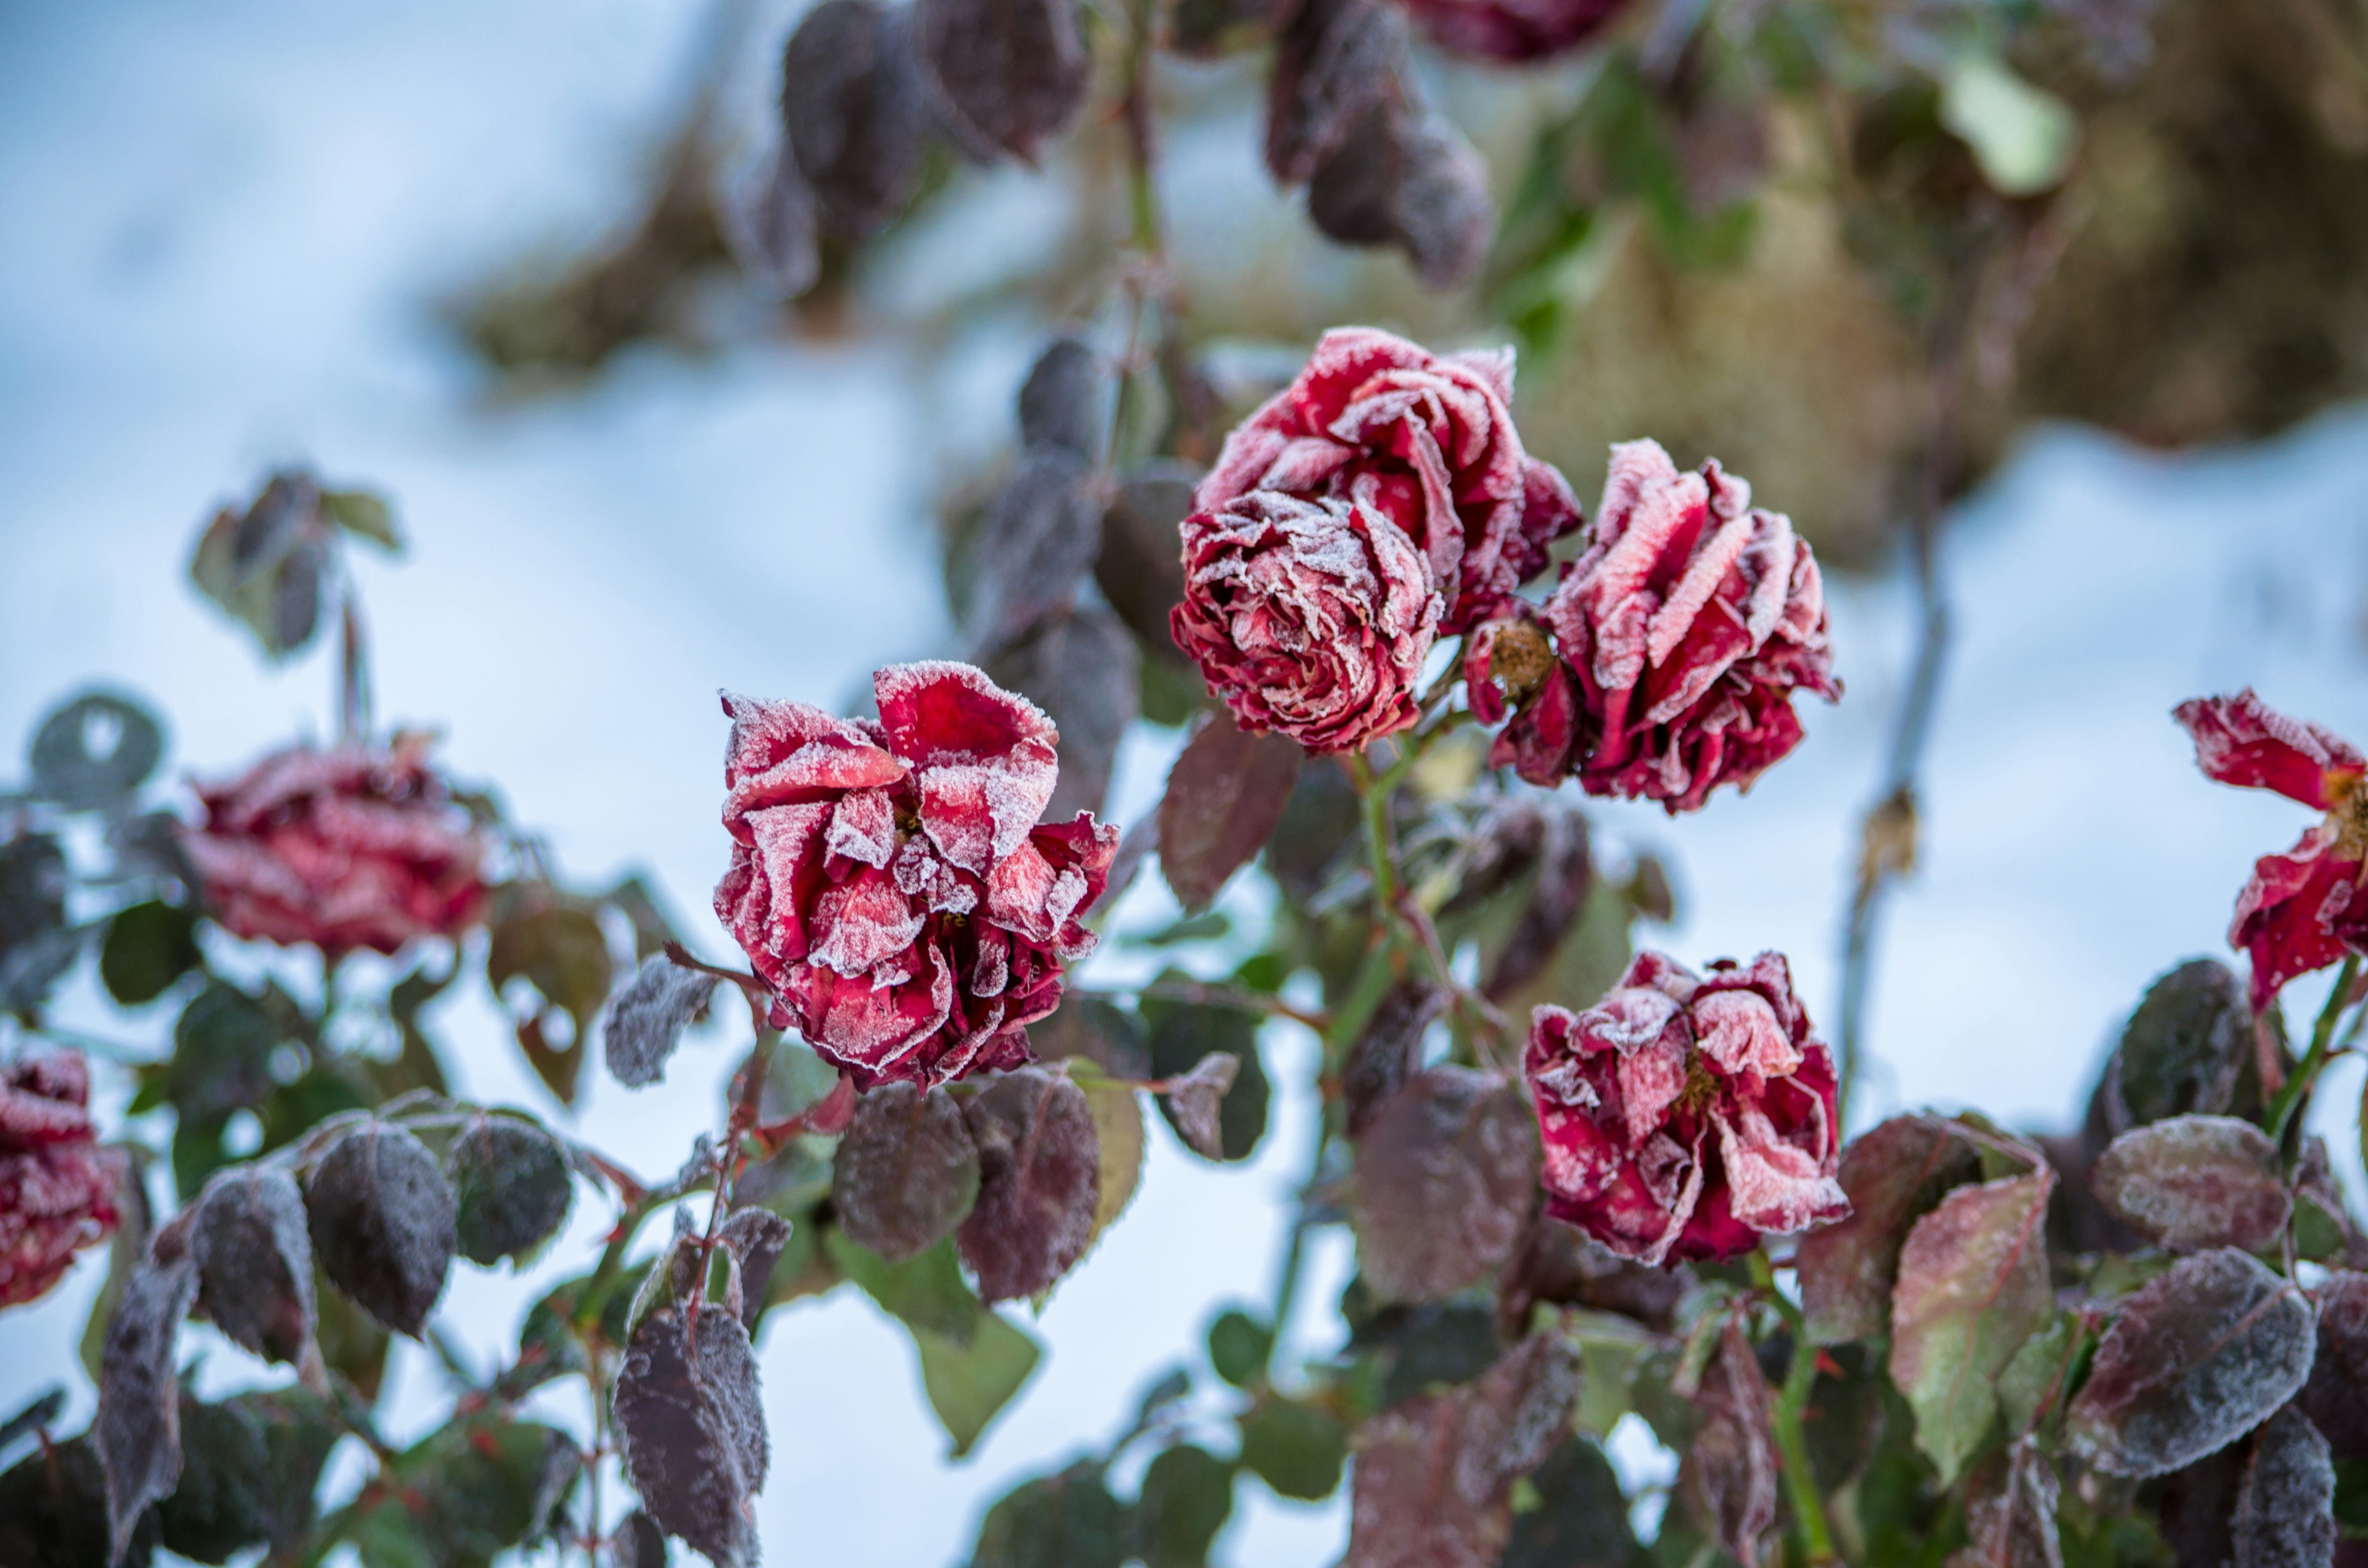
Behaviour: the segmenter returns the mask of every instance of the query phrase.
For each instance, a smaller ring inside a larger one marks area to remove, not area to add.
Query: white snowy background
[[[534,244],[568,242],[611,215],[689,59],[698,8],[657,0],[211,1],[0,2],[0,746],[12,747],[51,700],[94,679],[143,691],[173,718],[169,768],[216,773],[329,720],[322,660],[272,672],[183,583],[185,554],[205,511],[288,459],[392,493],[412,548],[400,566],[362,558],[382,717],[438,722],[457,774],[493,780],[581,879],[646,867],[711,952],[730,950],[706,909],[720,868],[718,686],[835,703],[882,661],[938,651],[946,633],[925,517],[936,474],[907,433],[973,391],[992,437],[1028,345],[983,326],[947,372],[878,351],[755,345],[707,358],[637,350],[575,397],[495,406],[435,319],[437,301]],[[2282,800],[2205,785],[2167,712],[2180,698],[2252,682],[2274,703],[2368,742],[2368,419],[2347,412],[2264,447],[2161,460],[2071,432],[2041,436],[1954,520],[1946,554],[1959,625],[1925,795],[1926,858],[1884,932],[1863,1121],[1904,1104],[1978,1105],[2012,1122],[2068,1121],[2107,1039],[2150,976],[2184,956],[2215,952],[2251,857],[2291,842],[2305,814]],[[1190,1160],[1159,1128],[1135,1206],[1037,1322],[1048,1361],[968,1462],[947,1464],[904,1336],[850,1292],[773,1315],[761,1348],[775,1455],[760,1522],[773,1561],[938,1566],[960,1561],[988,1498],[1122,1424],[1137,1395],[1228,1299],[1261,1300],[1311,1106],[1287,1091],[1260,1159],[1223,1172]],[[1679,823],[1622,808],[1599,817],[1611,841],[1660,849],[1677,869],[1684,915],[1665,943],[1690,960],[1770,947],[1789,952],[1816,1017],[1833,1018],[1839,900],[1913,636],[1905,598],[1892,582],[1835,584],[1835,640],[1849,696],[1758,789]],[[593,1071],[579,1131],[647,1173],[669,1170],[711,1116],[732,1040],[714,1032],[685,1051],[663,1088],[630,1096]],[[90,1406],[74,1350],[101,1267],[88,1260],[44,1302],[0,1316],[0,1413],[60,1380]],[[1247,1481],[1220,1555],[1239,1568],[1328,1562],[1344,1536],[1342,1511],[1278,1504]],[[471,1002],[439,1016],[465,1094],[548,1108],[491,1014]],[[490,1365],[536,1285],[461,1267],[440,1319]],[[389,1423],[400,1437],[432,1417],[438,1389],[424,1352],[398,1346]],[[2358,1067],[2341,1065],[2320,1099],[2339,1165],[2355,1173]],[[1114,812],[1129,818],[1155,796],[1167,754],[1145,741],[1123,757]],[[1344,1260],[1323,1253],[1297,1332],[1320,1346]],[[166,1018],[110,1019],[83,983],[67,1015],[152,1045]],[[575,1266],[603,1224],[590,1201],[541,1274]],[[1279,1084],[1301,1077],[1303,1045],[1280,1028],[1268,1040]],[[243,1376],[235,1352],[216,1350],[209,1381]]]

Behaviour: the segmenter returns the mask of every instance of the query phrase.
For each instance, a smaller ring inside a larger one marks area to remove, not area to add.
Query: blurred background
[[[409,544],[399,563],[360,552],[381,720],[437,727],[455,774],[486,781],[587,881],[644,870],[701,951],[731,951],[707,904],[721,867],[719,687],[840,705],[882,661],[951,652],[942,526],[1006,458],[1012,394],[1048,331],[1104,329],[1112,131],[1097,109],[1045,171],[933,172],[911,214],[861,255],[825,245],[821,284],[785,311],[730,266],[707,191],[762,149],[790,6],[768,0],[421,0],[399,8],[273,0],[0,4],[0,737],[92,681],[140,691],[172,717],[168,768],[219,776],[288,737],[332,731],[332,655],[268,667],[186,579],[196,527],[274,466],[297,460],[391,495]],[[2368,83],[2351,33],[2295,51],[2349,13],[2289,0],[2250,36],[2168,0],[2133,60],[2052,89],[2080,116],[2071,169],[2009,215],[2050,254],[2002,375],[1972,374],[1896,301],[1853,202],[1890,179],[1945,189],[1937,163],[1822,187],[1787,176],[1802,131],[1777,108],[1716,143],[1664,117],[1697,182],[1677,219],[1617,177],[1582,178],[1547,152],[1605,102],[1596,54],[1516,73],[1421,57],[1423,82],[1489,159],[1506,235],[1475,284],[1426,295],[1400,258],[1326,245],[1258,166],[1257,58],[1162,66],[1171,255],[1213,368],[1290,365],[1325,324],[1367,320],[1445,346],[1522,343],[1522,430],[1592,504],[1609,438],[1653,433],[1687,461],[1715,451],[1813,538],[1827,561],[1844,699],[1757,789],[1678,823],[1627,806],[1595,812],[1610,854],[1657,853],[1678,885],[1676,923],[1644,937],[1691,961],[1779,948],[1830,1028],[1863,812],[1882,794],[1923,616],[1897,537],[1922,488],[1950,500],[1936,554],[1953,628],[1918,793],[1923,837],[1877,937],[1861,1125],[1905,1105],[1976,1105],[2018,1126],[2070,1124],[2102,1052],[2148,979],[2185,956],[2216,953],[2248,865],[2306,825],[2286,801],[2206,785],[2168,711],[2181,698],[2252,683],[2273,705],[2368,742],[2368,422],[2355,408],[2368,283]],[[1141,1390],[1229,1299],[1263,1296],[1308,1118],[1302,1040],[1269,1030],[1278,1119],[1258,1159],[1223,1169],[1188,1159],[1160,1127],[1134,1208],[1042,1313],[1048,1362],[968,1460],[945,1462],[905,1337],[849,1291],[772,1315],[760,1349],[776,1456],[760,1523],[774,1561],[940,1564],[960,1559],[985,1498],[1125,1422]],[[646,1176],[670,1170],[712,1112],[745,1023],[699,1034],[657,1091],[591,1083],[577,1128]],[[90,1405],[73,1362],[104,1249],[43,1302],[0,1316],[0,1409],[62,1378]],[[1242,1568],[1329,1561],[1346,1537],[1339,1507],[1286,1506],[1248,1485],[1220,1553]],[[555,1109],[490,1009],[472,1000],[443,1018],[462,1096]],[[537,1277],[458,1272],[443,1321],[489,1359],[509,1341]],[[1153,804],[1181,732],[1144,723],[1121,746],[1108,816],[1131,823]],[[1725,204],[1713,146],[1741,146],[1756,221],[1706,265],[1680,230]],[[2358,1066],[2340,1063],[2317,1104],[2340,1172],[2356,1181]],[[399,1344],[387,1425],[399,1438],[434,1410],[436,1370]],[[1948,463],[1927,461],[1936,365],[1971,385]],[[1345,1253],[1301,1296],[1301,1343],[1326,1344]],[[1150,877],[1112,917],[1113,932],[1156,930],[1178,910]],[[120,1029],[83,974],[57,1017]],[[1113,942],[1087,973],[1125,978],[1156,957]],[[552,1257],[578,1258],[603,1226],[586,1201]]]

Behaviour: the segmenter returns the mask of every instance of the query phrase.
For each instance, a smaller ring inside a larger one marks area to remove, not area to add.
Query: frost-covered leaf
[[[1395,245],[1406,254],[1422,285],[1437,291],[1469,282],[1485,259],[1495,230],[1496,211],[1485,165],[1468,142],[1446,121],[1384,103],[1370,111],[1315,172],[1308,187],[1307,214],[1317,228],[1336,242],[1354,246]]]
[[[1535,861],[1536,874],[1529,897],[1501,950],[1484,990],[1492,1000],[1505,1001],[1539,976],[1554,959],[1584,907],[1594,881],[1586,817],[1575,809],[1541,812],[1541,839]]]
[[[1770,1391],[1740,1316],[1728,1315],[1692,1400],[1697,1421],[1679,1483],[1696,1519],[1738,1563],[1750,1564],[1759,1562],[1759,1542],[1774,1522],[1779,1466],[1770,1415]]]
[[[922,63],[946,126],[972,156],[987,163],[1008,156],[1036,165],[1047,144],[1063,133],[1085,104],[1090,79],[1091,55],[1081,34],[1076,0],[919,0],[915,8]]]
[[[2093,1189],[2111,1213],[2146,1237],[2176,1252],[2226,1245],[2250,1252],[2270,1247],[2283,1233],[2294,1208],[2281,1172],[2276,1148],[2258,1127],[2235,1118],[2188,1114],[2164,1119],[2124,1132],[2101,1153],[2090,1174]]]
[[[1975,1482],[1966,1507],[1967,1545],[1950,1559],[1948,1568],[2064,1568],[2057,1522],[2059,1483],[2050,1460],[2034,1441],[2025,1438],[2013,1443],[2001,1461],[1991,1466]]]
[[[1328,1496],[1337,1488],[1348,1449],[1348,1437],[1336,1416],[1313,1403],[1268,1397],[1240,1418],[1240,1463],[1281,1497],[1311,1502]]]
[[[245,1348],[273,1361],[295,1362],[313,1338],[316,1318],[313,1262],[303,1197],[292,1176],[277,1168],[244,1167],[219,1172],[209,1181],[194,1208],[188,1241],[200,1275],[200,1301],[218,1329]]]
[[[1162,1449],[1144,1470],[1133,1518],[1133,1549],[1148,1568],[1205,1568],[1211,1548],[1232,1512],[1235,1466],[1195,1445],[1179,1444]]]
[[[2102,1092],[2108,1131],[2113,1134],[2183,1113],[2214,1115],[2239,1109],[2234,1100],[2251,1042],[2251,1017],[2244,982],[2224,964],[2207,958],[2183,962],[2154,982],[2129,1020],[2108,1067]]]
[[[199,1284],[198,1265],[179,1227],[171,1227],[156,1234],[145,1261],[128,1281],[107,1331],[92,1436],[104,1471],[109,1555],[122,1559],[148,1506],[172,1494],[182,1471],[178,1394],[175,1378],[175,1354],[178,1325],[196,1301]]]
[[[162,726],[144,706],[124,694],[101,690],[80,692],[45,715],[34,733],[28,755],[30,794],[76,811],[107,805],[131,795],[154,770],[164,752]]]
[[[1084,1095],[1066,1076],[1039,1068],[1026,1068],[996,1077],[963,1108],[978,1153],[981,1175],[976,1202],[956,1233],[961,1255],[978,1278],[981,1295],[987,1302],[1034,1296],[1051,1288],[1079,1259],[1091,1237],[1099,1193],[1099,1134]]]
[[[1173,766],[1158,811],[1160,862],[1167,882],[1189,913],[1207,908],[1235,872],[1254,857],[1276,829],[1299,773],[1303,754],[1298,743],[1278,734],[1257,734],[1242,731],[1222,709],[1206,715]]]
[[[1100,1465],[1082,1460],[1055,1474],[1028,1481],[995,1503],[983,1520],[970,1568],[1119,1568],[1128,1555],[1128,1513],[1110,1492]]]
[[[1188,1147],[1213,1162],[1224,1158],[1220,1117],[1223,1102],[1239,1073],[1241,1059],[1229,1051],[1211,1051],[1181,1077],[1171,1081],[1165,1097],[1172,1123]]]
[[[1498,1568],[1616,1568],[1635,1559],[1636,1542],[1619,1478],[1600,1447],[1582,1437],[1565,1437],[1533,1475],[1533,1482],[1540,1506],[1515,1516],[1511,1536]]]
[[[760,1397],[758,1368],[744,1324],[729,1313],[712,1310],[698,1312],[694,1332],[682,1308],[669,1306],[653,1313],[637,1329],[621,1359],[612,1406],[627,1471],[648,1513],[667,1533],[680,1538],[722,1568],[758,1562],[753,1500],[766,1480],[769,1452]]]
[[[1979,1169],[1974,1147],[1942,1119],[1923,1114],[1894,1118],[1863,1133],[1844,1151],[1839,1178],[1852,1208],[1846,1219],[1806,1233],[1796,1245],[1795,1263],[1809,1334],[1818,1343],[1831,1346],[1884,1333],[1902,1248],[1912,1222],[1930,1210],[1952,1188],[1976,1177]]]
[[[2236,1568],[2329,1568],[2336,1557],[2338,1529],[2333,1509],[2336,1478],[2327,1441],[2303,1414],[2289,1405],[2270,1417],[2254,1437],[2241,1476],[2230,1526]]]
[[[2243,1252],[2220,1248],[2187,1257],[2123,1300],[2068,1411],[2066,1438],[2098,1468],[2112,1474],[2146,1477],[2178,1470],[2247,1434],[2302,1388],[2310,1371],[2316,1343],[2314,1312],[2298,1288]]]
[[[1177,659],[1169,631],[1169,612],[1183,596],[1180,525],[1191,509],[1191,494],[1202,471],[1196,465],[1172,459],[1157,459],[1124,474],[1104,516],[1100,551],[1095,565],[1095,579],[1107,601],[1126,625],[1159,656]]]
[[[784,49],[780,97],[783,132],[801,173],[836,231],[853,240],[862,240],[905,210],[916,184],[930,124],[926,92],[913,47],[909,13],[874,0],[826,0],[805,14]]]
[[[1341,1090],[1347,1131],[1351,1139],[1362,1139],[1380,1112],[1419,1067],[1425,1032],[1446,1010],[1452,997],[1447,990],[1428,980],[1409,978],[1396,983],[1384,994],[1349,1052],[1341,1073]]]
[[[819,278],[821,262],[815,198],[790,149],[784,145],[742,170],[728,185],[719,207],[723,231],[735,262],[755,285],[777,300],[792,300],[807,292]]]
[[[731,1251],[738,1264],[744,1302],[741,1317],[752,1335],[768,1298],[772,1276],[795,1231],[791,1221],[765,1209],[745,1208],[731,1213],[718,1232],[719,1241]]]
[[[1353,1181],[1360,1266],[1369,1288],[1383,1301],[1427,1301],[1444,1297],[1491,1276],[1511,1255],[1535,1197],[1540,1159],[1534,1118],[1523,1095],[1495,1076],[1455,1065],[1441,1065],[1417,1074],[1380,1109],[1357,1148]]]
[[[1020,693],[1044,709],[1058,731],[1058,778],[1042,820],[1063,823],[1081,812],[1102,812],[1121,739],[1138,713],[1141,653],[1132,635],[1106,611],[1092,607],[1074,607],[1055,612],[1019,642],[997,654],[984,667],[997,685]]]
[[[941,1087],[924,1091],[910,1084],[891,1083],[862,1095],[836,1153],[832,1195],[839,1223],[848,1236],[894,1264],[915,1257],[951,1233],[971,1210],[980,1185],[979,1155],[958,1102]]]
[[[2051,1170],[1955,1188],[1913,1226],[1900,1253],[1892,1306],[1889,1369],[1894,1381],[1915,1412],[1918,1444],[1933,1461],[1945,1483],[1952,1483],[1989,1433],[1997,1416],[1997,1378],[2024,1342],[2045,1324],[2055,1306],[2044,1244],[2044,1220],[2055,1180]]]
[[[508,1117],[487,1117],[468,1126],[454,1142],[447,1157],[456,1200],[456,1240],[461,1255],[485,1267],[505,1257],[526,1262],[564,1225],[573,1199],[573,1178],[564,1149],[542,1129]]]
[[[2313,1293],[2317,1311],[2317,1348],[2306,1385],[2294,1402],[2328,1442],[2335,1456],[2343,1460],[2368,1459],[2368,1276],[2349,1271],[2331,1273]]]
[[[1512,1348],[1474,1383],[1404,1402],[1368,1423],[1357,1437],[1349,1547],[1340,1568],[1494,1568],[1513,1527],[1509,1495],[1515,1482],[1537,1469],[1565,1436],[1578,1393],[1579,1361],[1577,1350],[1559,1335],[1538,1335]]]
[[[1102,360],[1087,345],[1074,337],[1060,337],[1047,347],[1031,368],[1018,395],[1018,418],[1023,445],[1061,448],[1091,463],[1099,461],[1104,449],[1105,403],[1109,381]]]
[[[1371,111],[1403,100],[1402,76],[1407,63],[1407,23],[1402,11],[1380,0],[1310,0],[1299,11],[1278,45],[1269,88],[1265,144],[1267,166],[1279,184],[1303,184],[1337,151]]]
[[[984,656],[1000,653],[1050,618],[1074,605],[1099,551],[1102,506],[1094,484],[1091,462],[1064,448],[1043,445],[1025,451],[959,550],[970,587],[965,624],[971,645]]]
[[[718,982],[717,977],[678,966],[663,953],[643,960],[632,980],[609,1001],[600,1018],[605,1056],[611,1074],[629,1087],[644,1087],[662,1079],[666,1063],[679,1044],[683,1031],[705,1012]]]
[[[417,1338],[440,1293],[457,1245],[455,1197],[433,1156],[414,1134],[398,1125],[373,1119],[345,1132],[314,1166],[304,1193],[313,1252],[329,1281],[375,1320],[392,1329]]]
[[[99,973],[110,997],[126,1006],[139,1006],[154,1000],[182,976],[204,961],[195,938],[196,914],[176,905],[152,899],[122,909],[110,918],[100,953]]]

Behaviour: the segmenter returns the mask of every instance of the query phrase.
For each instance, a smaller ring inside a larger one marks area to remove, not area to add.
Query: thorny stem
[[[1755,1251],[1748,1259],[1752,1277],[1763,1298],[1785,1319],[1793,1343],[1792,1358],[1783,1385],[1771,1409],[1771,1421],[1804,1559],[1811,1566],[1838,1561],[1822,1497],[1807,1453],[1803,1421],[1815,1380],[1818,1349],[1808,1335],[1798,1307],[1777,1290],[1772,1264],[1764,1251]]]
[[[2309,1051],[2290,1078],[2278,1091],[2264,1113],[2264,1124],[2272,1143],[2282,1146],[2287,1131],[2311,1085],[2334,1053],[2331,1048],[2338,1023],[2350,1004],[2362,962],[2357,954],[2347,957],[2317,1021]]]

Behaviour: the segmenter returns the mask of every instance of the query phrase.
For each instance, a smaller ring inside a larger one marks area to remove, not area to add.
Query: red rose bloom
[[[1424,554],[1446,607],[1440,631],[1458,634],[1478,620],[1497,599],[1544,568],[1549,542],[1577,527],[1582,517],[1560,472],[1525,454],[1510,415],[1512,351],[1436,356],[1404,338],[1365,327],[1326,332],[1302,374],[1229,436],[1217,462],[1195,492],[1195,510],[1212,513],[1254,490],[1362,501],[1396,524]]]
[[[181,839],[215,920],[236,936],[290,945],[309,943],[332,953],[364,948],[392,955],[415,937],[456,934],[478,917],[485,896],[480,870],[485,846],[474,825],[427,765],[427,736],[398,735],[385,751],[347,743],[327,752],[301,746],[270,755],[233,782],[197,786],[206,820]]]
[[[2350,744],[2321,728],[2271,710],[2248,688],[2232,697],[2192,699],[2178,707],[2174,715],[2194,740],[2199,766],[2208,778],[2226,784],[2268,789],[2328,814],[2284,854],[2262,857],[2238,899],[2228,941],[2249,955],[2252,1006],[2260,1012],[2286,982],[2340,960],[2347,951],[2368,952],[2368,900],[2359,890],[2368,876],[2368,760]]]
[[[1417,689],[1441,610],[1428,565],[1403,530],[1370,506],[1331,498],[1305,500],[1272,491],[1256,491],[1188,517],[1181,527],[1186,593],[1170,615],[1172,636],[1247,730],[1286,733],[1316,754],[1353,750],[1414,724],[1420,711]]]
[[[0,1066],[0,1308],[30,1301],[51,1290],[70,1267],[74,1252],[105,1237],[119,1222],[117,1200],[124,1168],[120,1153],[97,1145],[87,1110],[87,1066],[79,1053],[59,1052]]]
[[[1408,10],[1441,49],[1458,55],[1517,63],[1553,55],[1574,48],[1597,33],[1622,6],[1625,0],[1406,0]]]
[[[1782,955],[1763,953],[1746,969],[1720,960],[1702,980],[1660,953],[1638,954],[1618,986],[1585,1013],[1548,1006],[1535,1008],[1526,1064],[1545,1147],[1543,1174],[1550,1215],[1577,1226],[1621,1256],[1654,1264],[1733,1257],[1754,1248],[1760,1234],[1795,1232],[1844,1217],[1850,1207],[1839,1186],[1836,1073],[1826,1047],[1813,1038]]]
[[[1719,784],[1746,787],[1803,737],[1790,698],[1797,688],[1837,699],[1820,575],[1813,553],[1784,516],[1751,507],[1749,485],[1709,461],[1700,472],[1679,472],[1657,443],[1645,439],[1614,446],[1602,505],[1588,546],[1543,608],[1574,686],[1566,694],[1552,684],[1499,740],[1496,762],[1514,762],[1531,781],[1549,783],[1568,770],[1588,793],[1658,800],[1671,814],[1699,808]]]
[[[805,704],[724,696],[733,728],[726,758],[723,823],[734,841],[732,860],[715,892],[715,908],[778,1000],[777,1016],[864,1086],[894,1079],[930,1085],[1030,1061],[1026,1026],[1056,1009],[1065,964],[1085,957],[1096,941],[1076,918],[1102,893],[1120,835],[1085,812],[1063,825],[1038,824],[1056,785],[1055,727],[1042,712],[967,665],[928,661],[877,671],[878,722],[840,720]]]

